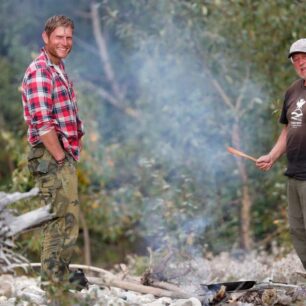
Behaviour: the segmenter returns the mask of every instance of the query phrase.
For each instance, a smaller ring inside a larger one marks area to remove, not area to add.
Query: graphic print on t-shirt
[[[302,108],[303,106],[306,102],[304,99],[299,99],[296,104],[296,107],[294,111],[292,111],[291,116],[291,125],[293,128],[297,128],[302,126],[302,122],[303,114]]]

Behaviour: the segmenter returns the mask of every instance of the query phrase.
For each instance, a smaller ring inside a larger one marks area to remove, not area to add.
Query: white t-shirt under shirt
[[[59,65],[57,65],[53,64],[53,65],[56,70],[60,75],[61,77],[65,82],[66,83],[67,83],[67,79],[65,77],[62,70],[61,69]]]

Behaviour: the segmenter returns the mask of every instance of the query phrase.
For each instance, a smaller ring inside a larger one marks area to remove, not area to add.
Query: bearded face
[[[57,64],[61,61],[59,60],[66,58],[72,49],[73,41],[73,31],[71,27],[65,27],[62,26],[58,27],[48,36],[46,32],[43,32],[42,36],[45,44],[45,49],[49,56],[52,62],[52,63]]]

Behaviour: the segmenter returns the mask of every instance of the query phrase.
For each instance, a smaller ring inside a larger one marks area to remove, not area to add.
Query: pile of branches
[[[17,235],[34,228],[47,221],[53,218],[52,214],[49,213],[49,207],[47,206],[26,213],[19,216],[15,216],[13,211],[8,208],[9,205],[23,199],[32,198],[38,194],[38,188],[34,188],[27,192],[23,193],[17,192],[9,194],[4,192],[0,192],[0,274],[8,272],[13,264],[19,264],[27,262],[27,259],[13,250],[14,246],[14,237]]]

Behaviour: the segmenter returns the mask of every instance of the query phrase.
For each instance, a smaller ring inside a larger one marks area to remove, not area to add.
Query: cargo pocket
[[[40,158],[44,155],[45,149],[46,148],[40,147],[33,148],[32,147],[28,155],[28,167],[30,172],[34,175],[38,174],[39,172]]]
[[[57,216],[65,216],[69,213],[73,212],[74,210],[78,211],[79,207],[78,203],[77,182],[76,168],[67,160],[61,168],[57,172],[57,179],[59,184],[61,185],[57,193],[57,197],[53,207],[53,212],[55,212]]]
[[[51,212],[56,212],[54,208],[58,195],[58,189],[62,186],[61,181],[58,180],[56,174],[54,173],[48,173],[46,174],[42,174],[38,175],[38,179],[37,179],[39,187],[39,194],[42,200],[44,205],[50,205],[50,208]]]

